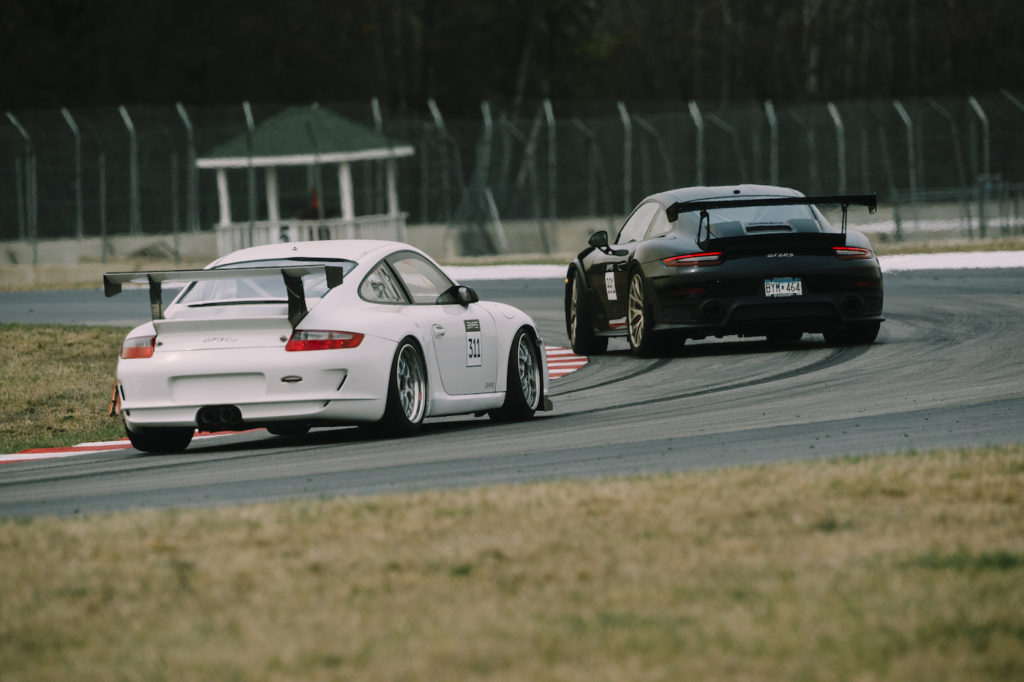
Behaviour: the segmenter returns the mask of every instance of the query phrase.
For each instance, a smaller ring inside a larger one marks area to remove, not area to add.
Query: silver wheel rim
[[[636,275],[631,279],[628,306],[628,314],[629,336],[631,342],[634,347],[639,347],[643,341],[644,333],[644,319],[643,286],[640,275]]]
[[[418,353],[412,345],[404,345],[400,351],[396,369],[396,376],[399,400],[404,414],[410,423],[418,423],[422,418],[424,413],[426,400],[425,381],[422,365]]]
[[[524,400],[530,409],[536,409],[539,396],[540,368],[530,347],[531,341],[526,334],[521,334],[519,340],[517,352],[518,360],[518,371],[521,390]]]
[[[576,346],[577,338],[578,312],[577,313],[578,299],[578,288],[574,281],[571,288],[570,305],[570,319],[569,332],[571,344]]]

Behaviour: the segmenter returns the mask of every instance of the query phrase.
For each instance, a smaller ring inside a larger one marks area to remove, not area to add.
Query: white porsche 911
[[[218,259],[204,269],[105,274],[104,285],[107,297],[120,293],[125,283],[148,283],[153,320],[133,329],[124,341],[117,368],[117,388],[127,435],[135,448],[150,452],[174,452],[186,449],[196,429],[207,431],[264,427],[276,435],[301,435],[313,426],[364,425],[388,435],[409,435],[418,431],[425,417],[471,413],[503,420],[530,419],[537,410],[550,410],[546,356],[538,328],[531,318],[513,306],[480,300],[471,288],[454,283],[428,255],[410,245],[388,241],[346,240],[275,244],[243,249]],[[163,283],[175,281],[185,284],[165,310],[162,300]]]

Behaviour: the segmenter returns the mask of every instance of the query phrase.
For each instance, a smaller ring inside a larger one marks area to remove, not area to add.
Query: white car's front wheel
[[[490,412],[491,419],[501,420],[522,420],[531,418],[540,405],[543,387],[541,372],[543,368],[539,358],[537,344],[532,335],[525,327],[517,331],[510,348],[507,377],[506,398],[501,408]]]

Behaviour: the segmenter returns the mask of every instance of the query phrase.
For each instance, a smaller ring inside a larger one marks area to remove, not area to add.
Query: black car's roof
[[[676,203],[717,199],[765,197],[763,196],[797,197],[805,196],[800,192],[790,188],[777,186],[750,184],[684,187],[653,194],[648,197],[643,201],[655,200],[664,206],[670,206]]]

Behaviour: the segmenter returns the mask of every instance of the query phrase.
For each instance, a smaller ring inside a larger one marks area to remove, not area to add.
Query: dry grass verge
[[[298,501],[224,509],[147,511],[82,518],[0,522],[0,669],[9,680],[213,680],[687,680],[1011,680],[1024,675],[1024,449],[1024,446],[796,463],[633,479],[551,483],[367,498]]]
[[[105,440],[124,437],[120,419],[107,418],[109,401],[115,378],[117,358],[127,328],[80,326],[0,324],[0,365],[3,369],[0,384],[0,454],[15,452],[28,448],[72,445],[82,441]]]

